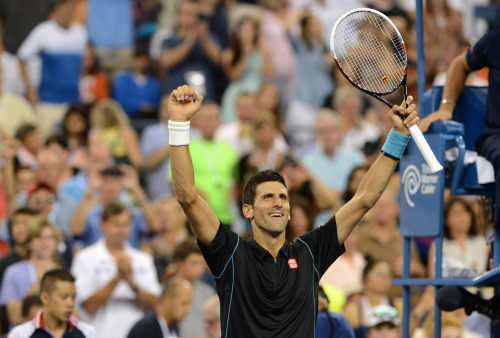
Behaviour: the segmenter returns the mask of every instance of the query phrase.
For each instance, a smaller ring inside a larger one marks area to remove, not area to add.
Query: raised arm
[[[354,228],[366,213],[377,201],[387,186],[392,175],[397,165],[398,161],[394,158],[398,155],[385,152],[391,156],[380,154],[370,168],[364,177],[354,197],[341,208],[336,214],[336,219],[339,243],[343,243]],[[408,128],[418,123],[417,111],[415,111],[415,105],[411,103],[413,97],[408,97],[409,108],[405,109],[401,106],[395,106],[390,110],[388,115],[393,124],[393,131],[399,133],[394,135],[390,135],[386,144],[391,143],[398,143],[401,154],[407,144],[403,141],[410,135]],[[397,114],[398,112],[407,118],[403,121]],[[388,148],[384,146],[383,150]]]
[[[170,119],[169,122],[169,142],[171,146],[171,159],[172,181],[175,194],[178,201],[182,207],[192,228],[194,233],[200,242],[204,245],[210,244],[216,236],[220,222],[215,214],[206,202],[201,198],[196,190],[193,166],[188,146],[189,142],[188,134],[189,126],[189,122],[196,112],[200,109],[203,97],[195,92],[194,88],[184,85],[173,91],[170,97],[169,102]]]
[[[466,59],[466,51],[454,59],[448,71],[444,87],[443,88],[442,100],[439,109],[422,120],[419,125],[422,132],[427,131],[433,122],[441,120],[451,120],[456,103],[463,90],[467,76],[471,72]]]

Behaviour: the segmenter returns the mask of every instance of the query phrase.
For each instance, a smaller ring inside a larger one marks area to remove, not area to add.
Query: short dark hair
[[[33,216],[41,214],[41,212],[40,210],[25,206],[26,207],[21,207],[15,210],[13,213],[12,217],[14,217],[21,214],[24,215],[28,215]]]
[[[177,276],[173,276],[165,280],[162,284],[162,292],[161,296],[163,297],[167,296],[171,297],[175,297],[180,294],[179,293],[180,286],[184,283],[190,283],[185,279]]]
[[[23,140],[31,133],[37,130],[37,127],[33,124],[29,123],[25,123],[18,127],[15,134],[15,138],[21,141],[25,141]]]
[[[254,205],[257,187],[261,184],[267,182],[278,182],[282,184],[286,187],[285,181],[282,175],[278,171],[274,170],[265,170],[258,173],[249,180],[246,185],[243,192],[242,201],[243,204],[248,204],[252,206]]]
[[[39,295],[35,294],[31,295],[29,295],[24,298],[22,302],[22,306],[21,311],[23,317],[26,318],[28,315],[31,308],[35,306],[40,307],[44,306],[43,305]]]
[[[102,213],[101,218],[102,221],[106,221],[110,219],[112,217],[120,214],[124,212],[129,212],[129,210],[120,202],[110,202],[105,205]]]
[[[54,269],[50,270],[44,274],[41,281],[40,292],[46,292],[50,294],[55,288],[55,281],[65,281],[73,283],[75,282],[75,279],[71,273],[66,270],[62,269]]]
[[[188,239],[181,243],[175,248],[173,256],[174,261],[179,261],[177,260],[184,261],[189,255],[194,254],[201,254],[201,251],[198,246],[194,241]]]
[[[53,3],[53,7],[54,11],[58,6],[65,4],[69,2],[74,2],[74,0],[54,0]]]
[[[59,145],[63,148],[67,150],[69,150],[68,139],[64,136],[60,134],[53,134],[47,138],[45,142],[45,145],[48,146],[54,143]]]

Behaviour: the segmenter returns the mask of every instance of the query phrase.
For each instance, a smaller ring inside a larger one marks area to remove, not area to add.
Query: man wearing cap
[[[129,191],[138,208],[129,208],[131,212],[131,227],[130,234],[128,239],[130,244],[135,248],[139,248],[141,239],[147,232],[155,231],[156,227],[156,219],[154,215],[154,211],[148,200],[146,195],[139,183],[137,172],[132,167],[125,165],[121,165],[106,168],[98,175],[90,177],[89,186],[85,192],[84,197],[76,209],[71,225],[71,229],[75,237],[79,237],[80,241],[74,245],[85,247],[95,243],[102,237],[101,228],[101,216],[103,212],[104,205],[120,201],[121,192],[125,189]]]
[[[400,321],[397,309],[391,306],[387,305],[379,305],[373,309],[369,316],[368,325],[367,338],[397,338],[401,337],[400,328],[399,330]]]

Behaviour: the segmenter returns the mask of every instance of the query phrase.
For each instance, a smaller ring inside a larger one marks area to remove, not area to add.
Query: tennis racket
[[[405,44],[400,33],[388,17],[378,11],[366,8],[350,10],[337,20],[331,32],[330,45],[331,52],[340,71],[349,82],[362,91],[378,99],[392,108],[391,104],[380,96],[389,94],[397,90],[403,85],[405,103],[407,98],[407,53]],[[442,165],[438,162],[418,126],[414,125],[408,129],[422,155],[430,168],[431,172],[435,173],[443,169]]]

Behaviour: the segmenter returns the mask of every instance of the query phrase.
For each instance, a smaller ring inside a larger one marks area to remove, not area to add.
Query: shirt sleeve
[[[473,70],[477,70],[482,68],[488,66],[487,58],[488,46],[497,42],[491,41],[490,37],[493,36],[489,33],[485,35],[466,51],[466,60],[469,67]]]
[[[18,283],[16,281],[16,273],[17,269],[15,270],[10,267],[6,271],[2,281],[1,287],[0,302],[2,305],[6,305],[11,302],[16,301],[21,301],[25,295],[21,295],[18,286],[17,288]],[[29,278],[27,275],[25,278]]]
[[[75,283],[77,294],[77,299],[78,303],[82,303],[95,293],[95,283],[93,279],[94,274],[92,267],[86,259],[81,254],[77,254],[74,259],[72,266],[71,271],[74,276],[76,280]]]
[[[181,39],[175,38],[177,37],[172,36],[164,40],[162,44],[162,51],[166,50],[167,49],[171,49],[176,47],[184,41]]]
[[[44,28],[42,23],[34,28],[31,32],[26,38],[21,45],[18,51],[18,57],[23,61],[27,60],[38,55],[42,51],[43,45]]]
[[[228,263],[239,245],[241,240],[238,235],[230,230],[224,225],[220,223],[218,231],[215,238],[209,245],[205,247],[198,241],[198,244],[204,257],[206,262],[215,278],[220,278],[223,274]]]
[[[308,244],[312,252],[316,266],[321,277],[334,261],[345,252],[345,247],[339,243],[338,237],[336,220],[334,216],[324,225],[311,231],[300,237],[304,242]]]

